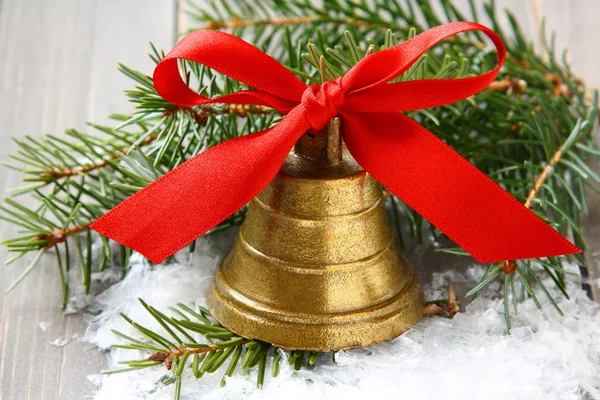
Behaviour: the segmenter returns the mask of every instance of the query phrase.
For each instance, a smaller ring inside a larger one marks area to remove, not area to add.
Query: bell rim
[[[350,313],[322,314],[318,316],[293,312],[294,318],[268,306],[258,307],[254,300],[240,301],[243,295],[237,298],[231,296],[231,291],[226,288],[222,291],[218,273],[214,278],[207,300],[207,305],[214,318],[225,327],[237,335],[252,340],[259,340],[287,350],[301,350],[326,352],[362,348],[391,340],[413,328],[421,318],[425,303],[416,274],[412,271],[403,290],[391,299],[368,308]]]

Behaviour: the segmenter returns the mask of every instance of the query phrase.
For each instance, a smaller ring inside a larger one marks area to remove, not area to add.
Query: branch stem
[[[176,350],[165,352],[157,352],[152,354],[147,360],[152,361],[163,362],[167,369],[170,370],[174,357],[180,358],[185,355],[204,354],[209,353],[213,351],[224,350],[228,347],[210,346],[205,347],[197,348],[180,347]],[[240,347],[245,345],[251,341],[249,340],[245,340],[234,345],[234,347]]]
[[[234,104],[212,103],[210,107],[222,107],[222,109],[216,109],[207,107],[196,111],[191,108],[184,108],[193,115],[198,124],[202,125],[206,125],[208,117],[232,112],[238,116],[243,118],[250,114],[264,114],[275,110],[268,107],[257,105],[253,106],[242,104]],[[104,159],[89,165],[83,165],[64,169],[56,168],[52,170],[41,173],[38,177],[43,180],[48,184],[54,180],[90,172],[107,166],[108,162],[120,158],[120,153],[114,153],[109,155]],[[141,145],[146,145],[151,143],[157,139],[157,135],[152,134],[141,143]],[[166,111],[165,113],[173,113],[182,108],[175,107]],[[128,153],[128,149],[126,148],[121,151],[124,155]]]
[[[113,153],[104,159],[89,165],[83,165],[65,169],[56,168],[50,171],[46,172],[40,174],[40,178],[44,180],[49,184],[54,180],[72,176],[82,173],[87,173],[106,166],[110,160],[111,161],[120,158],[120,153]],[[149,144],[156,139],[156,135],[151,135],[142,142],[143,145]],[[128,154],[128,148],[124,148],[121,153]]]
[[[540,175],[536,181],[534,187],[530,192],[524,204],[526,208],[531,208],[532,201],[536,198],[540,191],[543,185],[547,179],[551,170],[557,165],[561,158],[563,154],[560,148],[554,154],[549,163],[545,167]]]
[[[93,222],[94,221],[81,225],[75,226],[68,229],[60,229],[40,235],[39,240],[46,240],[47,244],[39,247],[51,248],[57,244],[65,241],[68,236],[74,235],[88,230]]]
[[[554,154],[551,159],[549,163],[545,166],[542,172],[535,182],[534,187],[530,192],[524,204],[526,208],[530,209],[533,201],[538,195],[542,187],[546,181],[549,175],[551,170],[559,163],[563,154],[563,153],[560,147]],[[516,270],[516,262],[513,260],[505,260],[502,265],[502,269],[504,274],[514,274]]]
[[[204,24],[204,29],[230,29],[251,26],[264,26],[295,25],[306,24],[319,21],[324,19],[324,17],[320,15],[315,16],[286,17],[278,18],[273,18],[261,20],[245,20],[234,18],[228,21],[209,21]]]

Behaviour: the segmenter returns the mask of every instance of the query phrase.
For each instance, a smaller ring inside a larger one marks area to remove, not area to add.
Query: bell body
[[[316,137],[305,135],[290,154],[278,175],[250,204],[247,215],[233,249],[219,266],[208,299],[208,306],[214,317],[224,326],[242,337],[261,340],[288,349],[327,351],[364,347],[394,338],[407,330],[420,319],[425,303],[413,268],[399,252],[389,225],[379,184],[360,167],[343,146],[339,132],[339,122],[336,118]]]

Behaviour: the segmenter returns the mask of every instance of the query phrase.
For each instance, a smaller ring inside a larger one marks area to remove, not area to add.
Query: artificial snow
[[[268,366],[265,387],[261,391],[255,387],[256,372],[244,373],[238,370],[223,388],[219,384],[227,364],[219,371],[196,380],[188,370],[184,375],[182,399],[312,399],[355,399],[369,397],[375,399],[511,399],[538,399],[551,400],[600,399],[600,306],[590,300],[580,288],[578,280],[572,278],[568,285],[570,301],[557,294],[556,298],[565,315],[561,318],[540,292],[547,320],[537,309],[532,299],[520,304],[518,317],[513,317],[511,336],[506,333],[502,299],[498,298],[499,283],[487,290],[463,312],[450,319],[438,317],[425,318],[409,332],[390,342],[364,349],[336,353],[334,364],[329,357],[322,357],[314,368],[295,371],[282,360],[279,378],[271,378]],[[204,295],[211,282],[214,269],[232,241],[221,238],[218,246],[209,239],[201,239],[194,254],[179,253],[175,261],[162,265],[151,265],[138,254],[132,255],[129,272],[125,278],[97,296],[85,299],[88,311],[96,313],[84,339],[102,349],[109,349],[110,344],[122,342],[110,329],[139,337],[119,315],[121,311],[141,324],[160,331],[159,326],[138,302],[138,297],[163,311],[179,302],[205,304]],[[150,394],[170,373],[162,366],[115,375],[95,375],[88,377],[97,387],[95,400],[112,400],[173,399],[173,385],[162,387]],[[473,266],[463,271],[452,271],[434,274],[432,282],[423,287],[428,299],[446,297],[449,282],[465,281],[473,288],[483,274],[483,266]],[[107,368],[118,367],[117,361],[145,358],[149,355],[128,350],[110,349]]]

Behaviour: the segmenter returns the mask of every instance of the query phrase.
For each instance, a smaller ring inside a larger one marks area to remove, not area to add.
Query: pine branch
[[[531,279],[535,280],[556,310],[562,315],[562,311],[555,301],[537,273],[532,267],[531,261],[506,260],[493,268],[494,274],[489,273],[483,276],[482,280],[478,286],[469,292],[467,296],[477,296],[484,287],[500,276],[500,271],[505,274],[504,285],[505,294],[504,298],[507,328],[510,332],[510,310],[508,306],[509,298],[509,291],[514,299],[518,298],[515,289],[514,278],[510,276],[518,272],[519,277],[527,280],[522,282],[522,286],[527,289],[527,293],[533,298],[538,308],[542,310],[540,302],[536,298],[529,281]],[[595,91],[586,122],[577,121],[571,133],[564,142],[553,154],[550,159],[542,169],[524,203],[524,207],[531,208],[536,201],[547,181],[555,171],[563,156],[582,138],[582,134],[587,126],[597,126],[593,123],[598,119],[596,110],[598,102],[598,93]],[[560,257],[553,257],[544,262],[540,260],[543,270],[548,274],[564,295],[568,298],[564,281],[564,276],[566,272],[562,267]],[[517,310],[517,302],[514,300],[514,309]]]
[[[245,117],[249,114],[265,114],[275,112],[264,106],[254,106],[238,104],[228,104],[212,103],[196,111],[188,107],[174,107],[164,112],[162,116],[167,116],[181,110],[192,113],[199,126],[205,126],[208,122],[208,118],[214,116],[232,113],[239,117]],[[97,169],[110,166],[109,160],[118,160],[122,154],[126,155],[130,148],[124,148],[119,151],[108,155],[103,159],[91,164],[80,165],[67,168],[57,168],[39,173],[39,179],[49,184],[56,180],[67,177],[77,175],[88,173]],[[143,139],[139,145],[141,147],[152,143],[157,139],[157,135],[153,134]],[[28,181],[34,181],[32,178]]]
[[[33,270],[47,250],[56,248],[63,295],[63,309],[68,298],[69,285],[67,272],[73,262],[72,254],[77,254],[76,258],[81,267],[85,290],[89,293],[93,269],[101,271],[112,262],[114,252],[108,239],[101,238],[100,260],[92,256],[92,246],[97,237],[89,230],[89,226],[107,211],[169,170],[211,146],[254,129],[267,127],[276,113],[271,109],[259,106],[212,104],[201,107],[177,107],[161,99],[155,91],[150,77],[122,65],[119,70],[139,84],[136,89],[126,93],[139,109],[131,117],[113,114],[112,118],[121,123],[114,128],[90,124],[105,136],[99,137],[73,130],[67,130],[67,140],[49,134],[40,140],[29,137],[24,141],[16,141],[21,149],[12,157],[25,166],[12,164],[8,166],[24,174],[27,185],[10,191],[11,196],[30,194],[38,204],[28,210],[9,198],[6,206],[0,208],[0,218],[26,229],[18,236],[3,242],[9,251],[17,253],[5,263],[11,264],[30,252],[38,253],[33,262],[7,291],[11,290]],[[222,88],[214,83],[215,76],[208,70],[204,76],[213,83],[204,89],[215,95],[239,90],[239,86],[225,80]],[[216,232],[229,226],[240,223],[245,213],[243,208],[212,231]],[[131,250],[118,245],[118,262],[126,274]],[[237,118],[244,118],[247,124],[239,126]],[[196,67],[190,67],[196,75],[202,74]],[[154,61],[160,60],[155,48]],[[145,148],[146,154],[139,150],[140,145]],[[68,236],[74,239],[74,253],[73,242],[67,241]]]
[[[186,355],[203,355],[207,353],[216,352],[220,351],[228,347],[241,347],[249,343],[251,341],[241,338],[234,338],[234,344],[228,343],[228,345],[218,344],[220,345],[193,348],[184,346],[179,347],[175,350],[171,350],[163,352],[154,352],[147,360],[154,361],[159,361],[165,364],[165,366],[169,371],[172,366],[172,360],[175,358],[180,358]]]
[[[94,163],[90,164],[76,166],[64,169],[59,168],[55,168],[49,171],[43,172],[39,175],[40,180],[47,182],[48,184],[59,179],[76,175],[84,174],[109,165],[109,163],[105,158]],[[118,153],[113,153],[105,157],[109,160],[116,160],[120,158],[121,154],[128,154],[128,148],[124,148]],[[151,143],[156,139],[156,135],[151,135],[144,139],[141,144],[144,145]]]
[[[125,344],[116,344],[111,347],[126,349],[139,350],[150,353],[146,359],[119,362],[124,367],[103,371],[104,374],[122,373],[162,365],[172,373],[173,378],[162,385],[175,384],[175,400],[179,399],[183,371],[187,368],[191,368],[192,374],[197,380],[206,374],[214,373],[226,367],[221,384],[225,386],[227,378],[232,376],[238,366],[242,370],[257,370],[257,386],[262,387],[264,383],[267,360],[271,360],[272,377],[279,375],[280,350],[267,343],[240,337],[223,327],[213,319],[208,310],[198,306],[179,303],[176,308],[170,308],[173,315],[169,316],[140,300],[141,304],[153,317],[162,328],[166,335],[139,324],[122,314],[122,316],[142,338],[138,339],[117,331],[112,330],[116,335],[125,340]],[[305,363],[304,352],[291,352],[288,357],[294,361],[295,368],[299,369],[304,365],[315,365],[318,353],[310,353]],[[203,337],[208,344],[199,342],[199,336]]]
[[[139,299],[143,307],[150,313],[162,330],[153,329],[139,324],[124,314],[120,314],[130,325],[139,338],[112,329],[114,334],[124,340],[124,343],[110,345],[114,348],[134,350],[149,353],[147,358],[119,362],[122,367],[102,371],[103,375],[129,372],[154,367],[162,366],[172,373],[172,378],[161,386],[176,384],[175,400],[179,399],[178,395],[182,382],[183,371],[187,368],[191,369],[193,377],[200,379],[203,375],[221,371],[227,365],[221,383],[223,387],[228,377],[232,377],[238,365],[242,371],[257,370],[257,387],[263,387],[267,362],[271,365],[271,377],[277,377],[280,369],[281,354],[285,353],[288,359],[288,364],[297,370],[314,366],[319,359],[326,360],[329,353],[310,351],[287,351],[261,341],[245,339],[228,330],[217,322],[206,309],[200,306],[178,303],[176,307],[169,307],[171,314],[167,315]],[[451,317],[458,311],[454,286],[450,284],[449,289],[449,299],[430,301],[424,315],[445,315]]]

